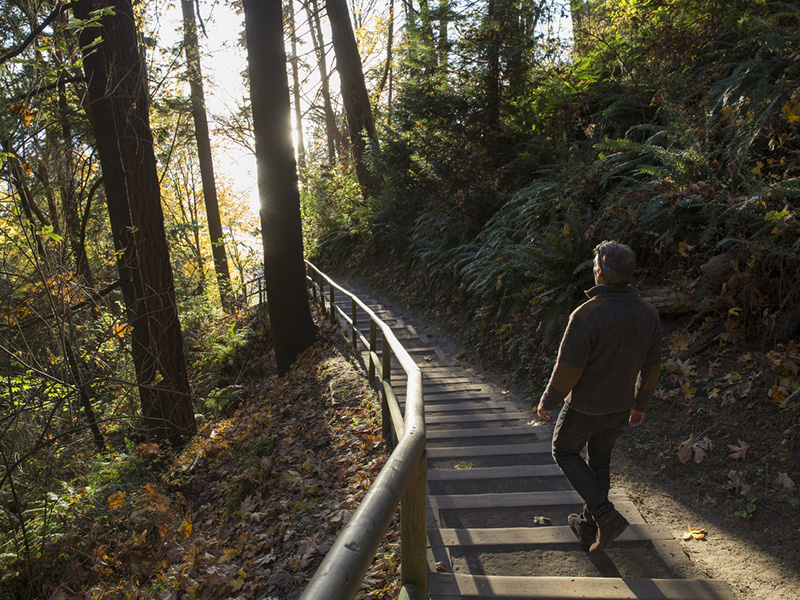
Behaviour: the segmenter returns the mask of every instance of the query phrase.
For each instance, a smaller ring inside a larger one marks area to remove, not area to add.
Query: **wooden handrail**
[[[359,340],[369,352],[369,374],[377,373],[382,393],[383,433],[393,430],[398,442],[388,459],[350,520],[341,532],[301,596],[301,600],[352,600],[358,591],[398,505],[401,505],[401,596],[405,598],[427,598],[426,515],[427,493],[426,439],[421,371],[389,327],[358,298],[338,285],[313,265],[306,261],[311,295],[323,304],[328,300],[330,318],[335,319],[341,316],[351,329],[351,341],[356,347]],[[397,359],[407,376],[405,412],[404,418],[391,385],[391,354]],[[369,339],[357,329],[357,309],[362,310],[370,319]],[[351,316],[335,305],[335,293],[343,294],[351,298]],[[376,349],[376,328],[382,332],[383,340],[380,358]],[[390,430],[386,425],[396,419]],[[328,284],[327,299],[324,288]]]

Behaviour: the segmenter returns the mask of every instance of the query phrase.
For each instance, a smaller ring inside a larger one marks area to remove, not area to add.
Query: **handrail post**
[[[402,559],[401,564],[401,585],[414,584],[419,588],[420,598],[427,598],[427,575],[428,571],[427,558],[427,451],[423,451],[422,455],[409,483],[402,497],[400,510]]]
[[[330,315],[329,315],[331,322],[335,322],[336,318],[335,299],[335,288],[331,283],[329,293],[330,311]]]
[[[388,402],[387,393],[383,391],[381,397],[382,431],[382,437],[389,447],[393,446],[392,432],[393,430],[391,413]],[[385,338],[382,341],[382,381],[384,382],[381,388],[383,390],[386,384],[391,384],[391,353],[390,348]]]
[[[358,347],[357,326],[357,315],[358,305],[354,297],[351,301],[351,341],[353,346],[356,351]]]

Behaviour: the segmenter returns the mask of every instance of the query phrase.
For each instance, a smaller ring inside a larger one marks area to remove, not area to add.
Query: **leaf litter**
[[[195,598],[297,598],[383,465],[387,456],[380,432],[380,405],[336,333],[323,323],[317,343],[299,358],[291,373],[281,379],[272,374],[268,348],[262,348],[265,358],[253,366],[246,383],[250,398],[231,417],[207,423],[162,476],[140,487],[132,486],[109,495],[93,513],[87,513],[59,543],[50,544],[39,562],[35,584],[42,596],[57,600],[98,598],[127,600]],[[398,519],[396,514],[357,598],[384,599],[396,597],[398,591],[399,545]]]

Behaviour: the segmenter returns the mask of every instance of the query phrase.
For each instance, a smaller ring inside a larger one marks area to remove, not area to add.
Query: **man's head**
[[[594,249],[594,269],[595,281],[599,283],[598,276],[602,275],[605,284],[616,286],[624,286],[630,283],[633,276],[636,264],[635,254],[631,248],[615,241],[604,241]]]

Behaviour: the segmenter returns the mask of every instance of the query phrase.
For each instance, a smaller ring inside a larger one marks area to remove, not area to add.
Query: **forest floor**
[[[132,443],[127,451],[108,455],[99,468],[82,481],[52,527],[58,529],[38,557],[0,567],[0,598],[19,600],[164,600],[193,599],[283,600],[297,598],[386,460],[386,451],[380,435],[380,404],[343,337],[322,317],[317,344],[305,351],[287,376],[277,378],[268,335],[259,318],[238,324],[251,328],[253,333],[242,360],[228,359],[220,368],[233,375],[238,384],[204,400],[213,410],[199,408],[204,398],[195,399],[202,416],[197,435],[180,453],[166,453],[154,443]],[[366,577],[366,589],[357,598],[387,600],[397,596],[399,522],[395,519]]]
[[[777,390],[800,371],[800,352],[794,343],[766,350],[755,344],[716,345],[687,358],[686,349],[694,337],[686,332],[687,319],[664,318],[664,365],[658,391],[641,426],[627,429],[618,441],[612,465],[613,485],[629,493],[646,522],[669,527],[693,565],[688,577],[705,576],[729,582],[739,600],[800,600],[800,494],[796,484],[800,484],[800,416],[798,407],[782,409],[776,405]],[[514,368],[482,360],[459,336],[465,329],[457,321],[411,305],[412,299],[376,293],[377,298],[407,322],[436,331],[435,343],[480,372],[485,380],[512,392],[505,399],[515,400],[532,412],[549,378],[550,365],[541,365],[540,376],[527,382],[510,376]]]
[[[288,377],[276,377],[266,330],[250,323],[255,332],[243,359],[228,361],[238,385],[215,399],[215,412],[201,422],[199,434],[179,455],[169,455],[153,444],[141,443],[109,459],[89,484],[76,490],[72,506],[62,514],[64,535],[45,546],[41,559],[19,563],[0,572],[0,597],[55,600],[78,599],[297,598],[386,459],[380,436],[378,403],[342,338],[322,320],[320,341],[305,353]],[[800,355],[792,344],[771,351],[735,346],[709,348],[691,358],[679,359],[684,322],[666,322],[664,355],[669,356],[659,390],[643,426],[627,429],[615,453],[614,485],[628,492],[647,522],[668,526],[678,539],[695,527],[706,532],[681,543],[697,572],[730,582],[739,600],[796,600],[800,598],[800,513],[795,482],[799,482],[796,409],[779,410],[770,394],[780,380],[774,373],[800,365]],[[546,382],[550,365],[542,365],[541,376],[527,382],[511,378],[511,368],[483,364],[444,319],[429,318],[400,300],[376,294],[395,314],[435,335],[435,343],[531,410]],[[358,598],[388,599],[397,596],[398,538],[395,521],[367,577],[368,588]]]

